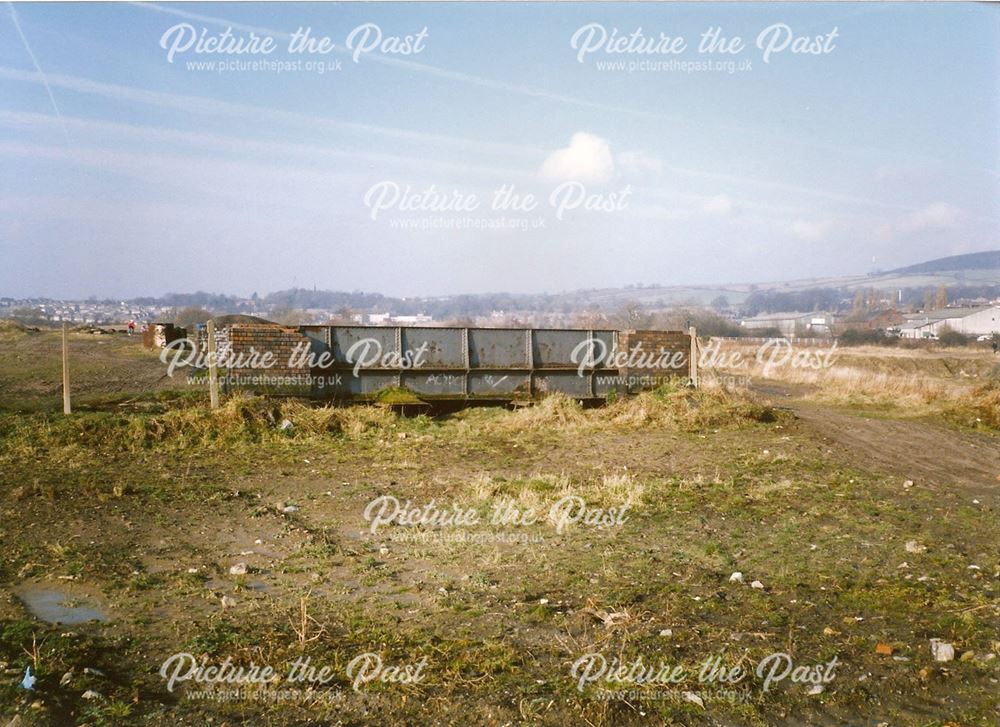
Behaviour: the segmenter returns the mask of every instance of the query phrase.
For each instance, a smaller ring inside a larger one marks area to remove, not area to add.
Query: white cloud
[[[715,216],[727,217],[733,214],[735,210],[735,205],[731,197],[725,194],[715,195],[717,196],[708,197],[702,202],[701,209],[706,215]]]
[[[608,141],[596,135],[584,132],[577,132],[572,136],[569,146],[551,153],[543,163],[540,173],[544,179],[552,181],[571,181],[600,183],[609,181],[615,173],[615,162]]]
[[[829,229],[828,223],[802,220],[795,220],[789,227],[789,232],[800,239],[806,241],[818,241],[825,238]]]
[[[934,202],[904,217],[898,224],[898,230],[911,233],[952,228],[958,223],[960,216],[960,210],[955,206],[942,202]]]

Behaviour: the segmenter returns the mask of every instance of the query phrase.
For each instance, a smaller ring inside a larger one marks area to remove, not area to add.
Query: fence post
[[[692,326],[689,328],[690,344],[690,352],[689,356],[690,360],[689,369],[690,373],[691,383],[694,388],[698,388],[698,351],[696,331],[696,327]]]
[[[209,364],[210,405],[213,410],[219,408],[219,394],[216,355],[215,330],[214,320],[209,319],[207,323],[207,345]]]
[[[71,414],[71,404],[70,381],[69,366],[68,343],[68,330],[67,323],[64,319],[62,323],[62,344],[63,392],[63,411],[65,415]]]

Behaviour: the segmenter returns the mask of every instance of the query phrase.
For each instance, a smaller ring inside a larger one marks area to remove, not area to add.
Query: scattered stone
[[[980,566],[976,565],[972,564],[974,565],[970,565],[966,568],[969,570],[981,570]]]
[[[763,590],[765,588],[763,583],[758,580],[754,580],[751,584],[751,588]]]
[[[968,650],[962,653],[959,660],[963,662],[970,661],[975,658],[975,652],[971,650]]]
[[[659,636],[664,637],[671,637],[672,635],[672,629],[668,628],[660,630],[659,635]]]
[[[545,598],[540,598],[539,600],[539,604],[542,605],[546,605],[549,603],[549,599]]]
[[[955,660],[955,651],[953,645],[935,638],[930,640],[930,646],[932,655],[935,661],[944,662]]]
[[[382,544],[379,549],[379,553],[384,556],[389,554],[389,548],[384,544]]]
[[[602,611],[597,614],[605,626],[610,628],[611,627],[628,620],[629,616],[627,612],[610,612]]]
[[[102,695],[94,690],[87,690],[81,695],[82,699],[89,700],[93,700],[102,699]]]
[[[903,488],[908,490],[908,489],[912,488],[914,484],[912,480],[905,480],[903,484]]]
[[[223,608],[230,608],[234,607],[238,604],[235,599],[229,596],[221,596],[221,604]]]
[[[101,678],[106,677],[106,674],[102,671],[98,669],[89,667],[85,667],[83,671],[84,674],[96,676]]]
[[[732,582],[739,583],[744,583],[744,578],[742,572],[736,571],[738,572],[733,572],[729,578],[729,582],[734,583]]]
[[[58,684],[63,687],[67,686],[71,681],[73,677],[73,669],[63,674]]]
[[[840,635],[840,632],[835,630],[828,626],[824,628],[823,633],[826,636],[833,636]]]
[[[690,691],[686,691],[682,693],[683,698],[687,701],[695,704],[700,707],[704,708],[704,703],[700,696]]]
[[[246,575],[248,571],[248,567],[246,563],[240,562],[230,567],[229,572],[230,575]]]
[[[190,574],[194,574],[198,573],[199,569],[196,567],[192,567],[187,569],[187,573]]]
[[[915,540],[911,540],[906,543],[904,547],[907,552],[917,554],[923,553],[927,551],[927,547]]]
[[[279,510],[283,513],[288,514],[296,512],[300,509],[298,507],[289,503],[288,505],[282,505]]]
[[[894,648],[889,644],[883,643],[879,643],[876,645],[875,652],[878,654],[891,656],[894,652]]]
[[[280,430],[285,431],[293,428],[293,423],[288,419],[284,419],[280,425]]]
[[[822,684],[813,684],[807,691],[807,695],[817,695],[823,692],[825,688]]]

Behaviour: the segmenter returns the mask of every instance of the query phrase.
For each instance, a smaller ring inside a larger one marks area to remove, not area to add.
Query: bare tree
[[[195,306],[183,308],[176,312],[174,320],[175,325],[186,328],[192,328],[196,325],[205,323],[209,319],[213,317],[213,313],[203,308]]]

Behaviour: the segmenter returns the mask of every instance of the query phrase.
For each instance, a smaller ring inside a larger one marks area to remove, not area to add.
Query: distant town
[[[266,297],[242,298],[201,294],[132,300],[57,300],[46,298],[0,298],[0,317],[31,326],[51,326],[66,322],[76,327],[122,329],[131,322],[140,329],[159,322],[193,327],[216,315],[250,316],[289,326],[314,324],[432,326],[456,325],[494,327],[518,326],[654,328],[675,329],[695,325],[704,335],[739,336],[833,337],[848,334],[862,339],[884,337],[936,340],[947,333],[983,340],[1000,332],[1000,297],[957,298],[944,286],[932,291],[898,291],[891,295],[872,289],[854,291],[812,290],[797,294],[758,291],[735,304],[720,296],[708,303],[657,304],[626,297],[589,305],[583,292],[576,302],[567,302],[559,296],[506,296],[511,309],[490,308],[489,296],[425,299],[383,299],[372,305],[365,294],[314,293],[291,291]],[[307,305],[322,296],[344,296],[371,307],[364,309],[343,303],[327,307]],[[289,297],[306,304],[300,307],[289,305]]]

